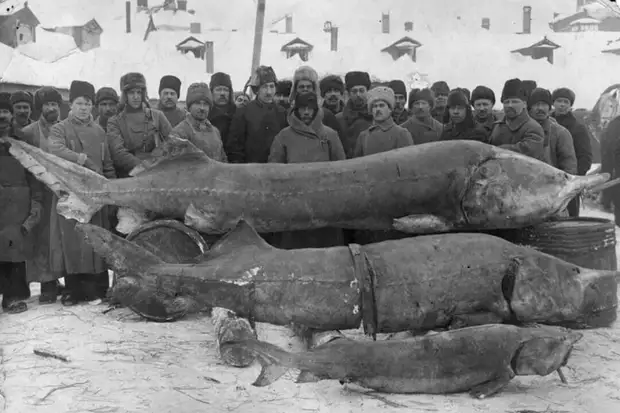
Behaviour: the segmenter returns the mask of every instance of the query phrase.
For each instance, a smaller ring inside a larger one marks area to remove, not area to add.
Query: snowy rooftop
[[[32,59],[44,62],[53,63],[71,54],[79,51],[73,37],[65,34],[46,31],[40,27],[36,28],[36,43],[31,43],[19,46],[17,49],[20,53]]]
[[[570,23],[570,26],[573,26],[583,24],[599,24],[601,23],[599,20],[591,18],[581,18]]]

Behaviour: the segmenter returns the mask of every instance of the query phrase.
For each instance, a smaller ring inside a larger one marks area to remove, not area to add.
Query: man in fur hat
[[[545,161],[544,140],[544,131],[540,125],[528,115],[526,104],[527,100],[527,91],[522,88],[522,83],[519,78],[507,80],[502,91],[501,99],[504,109],[504,119],[496,123],[490,137],[490,144],[527,155],[539,160]]]
[[[172,130],[170,123],[162,112],[151,108],[148,102],[145,77],[140,73],[131,72],[122,76],[120,81],[121,91],[121,103],[123,107],[120,113],[108,120],[108,138],[116,172],[119,177],[127,177],[132,169],[138,165],[169,135]]]
[[[95,99],[95,104],[97,108],[98,117],[95,121],[107,132],[107,123],[110,118],[118,113],[119,97],[116,91],[110,87],[102,87],[97,91]]]
[[[158,91],[159,95],[158,109],[165,115],[172,127],[174,127],[180,123],[185,117],[186,111],[178,107],[178,103],[180,95],[181,81],[178,77],[171,75],[166,75],[161,78]]]
[[[341,77],[336,75],[328,75],[319,82],[320,94],[323,99],[323,108],[327,108],[335,115],[342,112],[344,105],[344,96],[345,86]]]
[[[24,91],[18,91],[11,94],[11,103],[13,107],[14,118],[14,124],[17,129],[21,129],[34,122],[31,118],[34,101],[33,96],[30,92]]]
[[[228,140],[225,148],[230,162],[237,163],[266,163],[274,137],[287,125],[287,116],[286,109],[276,104],[274,99],[277,81],[276,74],[270,66],[259,66],[254,72],[249,83],[256,98],[242,108],[238,108],[232,121]]]
[[[435,98],[431,89],[427,88],[423,89],[414,89],[410,92],[409,99],[409,108],[412,115],[406,122],[400,125],[408,130],[411,135],[415,145],[438,141],[442,134],[444,125],[431,116],[431,111],[435,103]]]
[[[577,161],[571,135],[569,131],[557,123],[550,115],[552,104],[552,95],[547,89],[539,88],[535,88],[531,93],[528,100],[528,110],[531,117],[541,125],[544,131],[545,135],[544,147],[545,151],[545,161],[551,165],[568,173],[572,174],[576,174],[577,170]]]
[[[234,93],[231,79],[229,75],[222,72],[217,72],[211,76],[209,85],[213,98],[213,104],[209,112],[208,118],[212,125],[218,129],[221,137],[222,142],[226,142],[229,136],[230,126],[236,110],[236,106],[234,102]]]
[[[483,85],[478,85],[473,91],[471,101],[474,108],[474,119],[479,128],[484,131],[488,139],[493,129],[494,124],[497,120],[493,113],[493,107],[496,102],[493,90]]]
[[[34,246],[37,242],[34,230],[42,217],[42,184],[35,179],[9,152],[10,144],[1,140],[5,137],[23,139],[21,132],[15,128],[12,117],[13,113],[13,106],[8,93],[0,93],[0,242],[0,292],[3,296],[2,307],[6,313],[16,314],[27,310],[27,305],[24,301],[31,296],[26,274],[26,262],[32,260]]]
[[[395,99],[395,107],[392,116],[395,122],[399,125],[401,125],[408,120],[410,114],[409,113],[406,108],[407,98],[407,89],[405,83],[401,80],[393,80],[388,83],[388,87],[394,91]]]
[[[537,82],[533,80],[523,80],[521,84],[521,87],[524,92],[526,99],[526,103],[533,90],[537,88]]]
[[[280,105],[286,109],[289,110],[291,106],[289,99],[293,85],[292,81],[288,80],[280,80],[276,85],[276,91],[274,99],[275,99],[276,103]]]
[[[576,118],[572,112],[572,108],[576,97],[574,92],[568,88],[560,88],[553,91],[552,98],[554,110],[551,115],[559,124],[567,129],[571,135],[577,161],[577,175],[583,176],[590,170],[593,158],[590,137],[589,133],[584,123]],[[568,206],[568,212],[571,217],[578,217],[580,210],[580,200],[579,196],[572,200]]]
[[[65,276],[65,274],[52,271],[50,264],[50,219],[52,212],[52,206],[53,192],[43,185],[41,197],[42,213],[39,223],[33,230],[33,238],[37,240],[34,246],[33,256],[27,267],[28,282],[39,282],[41,286],[41,293],[38,302],[42,304],[54,303],[60,293],[60,285],[57,279]],[[51,127],[60,120],[60,107],[62,103],[62,96],[55,88],[45,86],[36,91],[34,98],[35,109],[40,115],[40,119],[22,129],[24,141],[43,150],[48,151],[48,139]]]
[[[431,86],[431,90],[435,97],[435,103],[433,108],[431,112],[431,116],[440,122],[443,122],[444,114],[447,101],[448,94],[450,93],[450,89],[448,85],[445,81],[437,81]]]
[[[481,130],[477,128],[473,116],[471,104],[465,92],[461,89],[457,88],[448,95],[446,110],[444,114],[444,129],[440,139],[444,141],[449,140],[474,140],[487,143],[487,135]]]
[[[227,160],[219,130],[211,124],[208,118],[211,107],[213,107],[213,97],[209,86],[205,83],[192,83],[188,89],[186,97],[186,104],[189,112],[184,120],[173,129],[172,134],[176,135],[191,142],[208,156],[213,159],[222,162],[227,162]]]
[[[353,158],[359,135],[373,125],[373,117],[369,110],[367,103],[367,94],[371,84],[370,77],[367,72],[355,71],[350,71],[345,76],[345,84],[349,97],[342,112],[335,116],[340,124],[340,128],[341,132],[340,136],[347,158]]]

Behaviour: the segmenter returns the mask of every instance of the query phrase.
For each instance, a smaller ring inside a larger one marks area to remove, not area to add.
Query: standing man
[[[412,116],[404,123],[401,126],[408,130],[411,135],[415,145],[438,141],[443,131],[444,125],[431,116],[431,111],[435,102],[435,98],[431,89],[426,88],[424,89],[414,89],[410,92],[409,99],[409,106]]]
[[[445,81],[437,81],[431,86],[431,90],[432,90],[435,97],[435,103],[431,112],[431,116],[439,122],[443,122],[444,114],[447,103],[447,98],[450,92],[450,89],[448,85]]]
[[[388,87],[392,89],[394,93],[395,99],[395,106],[393,111],[392,116],[397,125],[401,125],[407,121],[410,115],[406,108],[407,98],[407,91],[405,83],[401,80],[393,80],[388,83]]]
[[[236,106],[234,103],[232,81],[228,74],[221,72],[217,72],[211,76],[209,85],[213,98],[213,103],[209,111],[208,119],[213,126],[217,128],[220,134],[222,142],[227,142],[229,136],[230,126],[236,110]]]
[[[110,87],[101,87],[96,94],[95,103],[97,107],[98,117],[95,121],[107,132],[107,123],[110,118],[118,113],[119,97],[116,91]]]
[[[467,95],[460,89],[456,89],[450,92],[447,101],[446,111],[444,115],[444,128],[440,140],[474,140],[486,143],[487,137],[483,131],[477,128],[474,120],[471,106]]]
[[[554,111],[551,115],[559,124],[568,130],[571,135],[577,162],[577,175],[583,176],[588,172],[591,167],[593,158],[590,137],[589,133],[584,123],[576,119],[572,112],[572,108],[576,97],[574,92],[570,89],[566,88],[560,88],[553,91],[552,98]],[[568,204],[568,212],[571,217],[578,217],[580,210],[580,198],[578,196]]]
[[[373,117],[369,110],[367,103],[367,94],[371,84],[370,77],[367,72],[355,71],[350,71],[345,76],[345,83],[349,98],[342,112],[335,116],[340,124],[340,128],[341,132],[340,137],[346,154],[348,159],[353,158],[355,149],[359,135],[373,125]]]
[[[18,91],[11,94],[11,103],[13,107],[14,119],[14,125],[18,131],[20,130],[34,121],[31,118],[33,106],[33,95],[26,91]]]
[[[321,97],[323,98],[323,108],[327,108],[335,115],[336,115],[342,112],[344,105],[344,96],[345,86],[341,77],[336,75],[328,75],[321,80],[319,84]]]
[[[159,91],[159,100],[158,109],[163,112],[163,113],[171,125],[171,127],[174,127],[180,123],[185,117],[186,111],[178,107],[178,102],[180,95],[181,81],[177,76],[167,75],[160,78]]]
[[[541,161],[545,161],[544,136],[544,132],[541,126],[534,120],[529,115],[526,109],[526,104],[528,96],[527,91],[522,88],[522,83],[519,78],[507,80],[502,91],[501,99],[504,109],[505,114],[504,119],[496,123],[490,137],[490,144],[530,156]]]
[[[146,80],[141,73],[132,72],[121,76],[121,100],[124,107],[122,111],[108,120],[108,128],[107,132],[110,149],[116,172],[118,177],[127,177],[132,169],[141,163],[141,159],[146,158],[169,135],[172,130],[170,123],[161,111],[150,108],[146,93]]]
[[[474,119],[478,127],[485,132],[487,138],[489,138],[493,129],[494,124],[497,120],[493,113],[493,108],[496,102],[495,94],[492,89],[482,85],[478,85],[473,91],[471,100],[474,110]]]
[[[291,103],[289,99],[293,85],[293,83],[289,80],[279,80],[276,85],[276,91],[274,99],[275,99],[276,103],[280,105],[286,109],[289,110],[291,106]]]

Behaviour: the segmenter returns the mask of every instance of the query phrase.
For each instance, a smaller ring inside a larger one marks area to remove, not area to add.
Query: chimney
[[[410,32],[413,31],[413,22],[411,21],[406,21],[404,24],[404,28],[406,32]]]
[[[530,6],[524,6],[523,9],[523,34],[531,34],[531,13],[532,7]]]
[[[489,30],[490,28],[490,18],[484,17],[486,18],[482,18],[481,27],[484,29]]]
[[[131,12],[131,1],[126,1],[126,33],[131,33],[131,16],[130,18]]]
[[[137,0],[137,10],[139,11],[143,9],[148,9],[148,0]]]
[[[176,7],[175,0],[164,0],[163,9],[166,10],[176,10]]]
[[[182,11],[187,11],[187,5],[188,1],[186,0],[177,0],[177,10]]]
[[[285,21],[286,25],[286,33],[293,33],[293,16],[291,15],[286,15]]]
[[[206,67],[206,71],[209,75],[214,73],[214,45],[213,41],[209,41],[205,42],[205,53]]]
[[[201,23],[197,22],[194,22],[190,23],[190,33],[193,34],[200,34],[201,32]]]
[[[332,26],[330,31],[331,45],[330,50],[334,52],[338,50],[338,27],[334,27]]]
[[[583,7],[585,5],[586,1],[584,0],[577,0],[577,5],[576,10],[577,12],[580,11],[581,7]]]
[[[382,33],[387,34],[391,33],[390,32],[390,20],[389,13],[384,13],[383,12],[381,21],[382,23]]]

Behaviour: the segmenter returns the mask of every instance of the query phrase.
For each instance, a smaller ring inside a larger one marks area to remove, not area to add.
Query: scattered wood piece
[[[562,371],[561,368],[558,368],[557,372],[559,376],[562,383],[564,384],[568,384],[568,383],[565,376]]]
[[[59,386],[52,389],[43,397],[38,400],[39,404],[43,402],[54,393],[58,391],[79,386],[79,385],[83,385],[88,383],[87,381],[83,381],[85,382],[73,383]]]
[[[371,391],[366,391],[360,390],[350,387],[345,384],[344,387],[346,391],[359,394],[361,395],[370,397],[374,399],[382,402],[387,405],[391,407],[398,408],[409,408],[409,406],[395,402],[391,401],[390,400]]]
[[[203,376],[203,377],[206,381],[215,383],[220,384],[222,383],[218,380],[207,376]]]
[[[235,349],[221,350],[221,344],[228,341],[232,341],[257,338],[256,332],[251,326],[248,320],[243,318],[237,317],[235,313],[227,309],[215,307],[212,312],[212,321],[214,325],[217,339],[217,347],[221,358],[226,364],[237,367],[246,367],[252,364],[256,357],[249,351],[242,349]]]
[[[43,357],[49,358],[53,358],[65,362],[69,362],[69,359],[66,357],[52,351],[43,349],[33,349],[33,353],[36,355]]]

